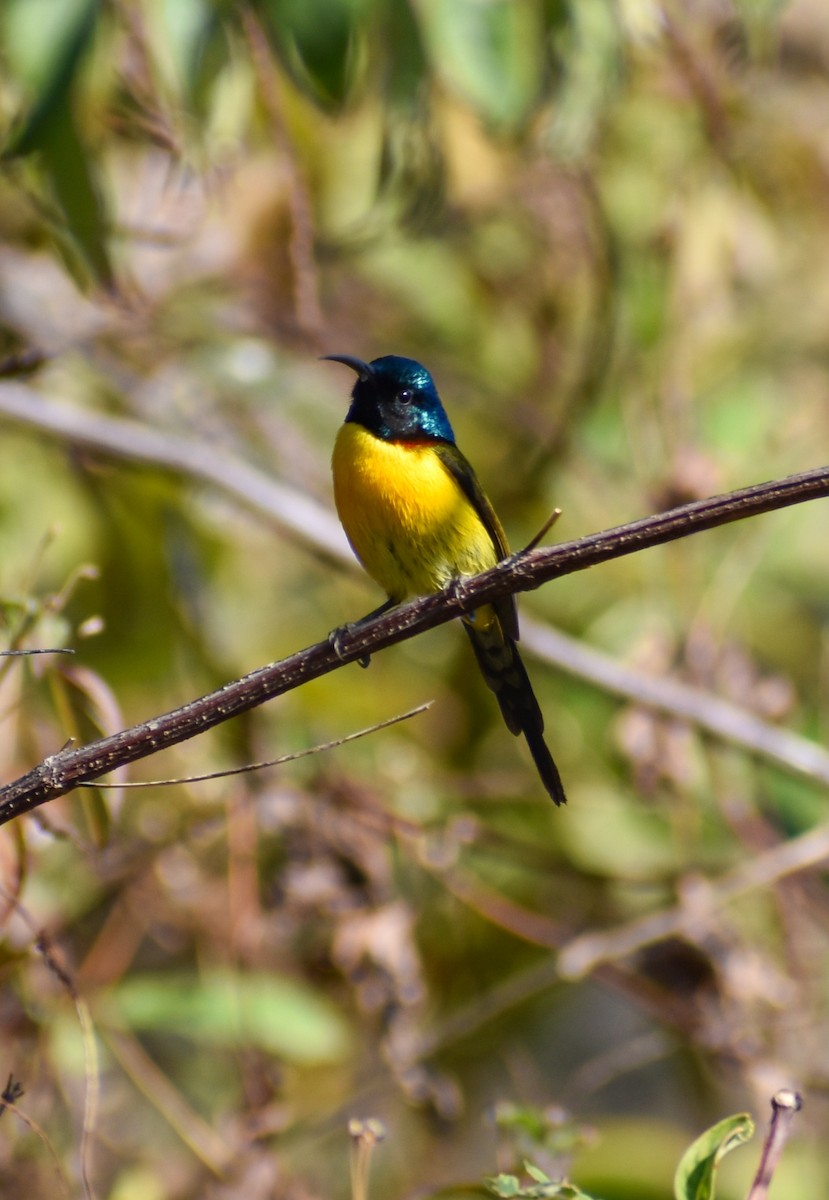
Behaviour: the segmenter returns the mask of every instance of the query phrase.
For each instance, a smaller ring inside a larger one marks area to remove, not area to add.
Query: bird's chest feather
[[[352,421],[340,428],[332,458],[336,509],[351,544],[366,571],[395,599],[436,590],[455,577],[476,572],[495,564],[499,556],[486,529],[470,501],[429,444],[387,442]]]

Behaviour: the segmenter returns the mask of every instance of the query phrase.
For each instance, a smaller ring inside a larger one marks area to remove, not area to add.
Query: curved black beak
[[[372,377],[373,373],[371,366],[362,360],[354,356],[348,355],[328,355],[321,356],[321,360],[334,361],[341,363],[348,366],[356,372],[361,382],[365,382]]]

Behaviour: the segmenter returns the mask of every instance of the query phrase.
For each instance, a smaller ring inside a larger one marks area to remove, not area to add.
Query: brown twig
[[[72,1000],[81,1031],[84,1053],[86,1083],[80,1153],[81,1178],[85,1200],[95,1200],[91,1180],[91,1147],[97,1119],[100,1079],[95,1033],[88,1006],[78,989],[70,971],[64,964],[47,933],[38,929],[33,917],[17,898],[7,893],[0,886],[0,893],[35,937],[33,945],[47,969],[64,989]],[[53,1151],[51,1142],[34,1122],[17,1109],[15,1101],[22,1093],[12,1094],[13,1081],[10,1075],[6,1090],[2,1097],[5,1105],[34,1129],[53,1153],[61,1178],[60,1163]]]
[[[27,649],[14,649],[0,650],[0,657],[20,657],[44,654],[75,654],[74,649],[68,648],[29,648]]]
[[[771,1098],[772,1116],[764,1144],[760,1163],[747,1200],[767,1200],[768,1189],[789,1135],[794,1118],[802,1107],[802,1099],[798,1093],[790,1089],[782,1089]]]
[[[177,786],[216,780],[272,768],[322,753],[360,739],[409,719],[428,710],[433,702],[429,701],[405,712],[375,723],[351,734],[271,759],[208,773],[182,777],[114,783],[88,782],[78,783],[78,787],[119,790]]]
[[[720,94],[711,64],[712,48],[708,46],[708,53],[704,54],[694,46],[691,39],[673,13],[670,5],[664,5],[661,12],[662,28],[668,46],[674,57],[680,72],[686,81],[692,96],[698,105],[706,133],[713,148],[727,161],[728,157],[729,127],[725,104]]]
[[[6,356],[0,362],[0,379],[7,379],[32,374],[49,359],[49,355],[39,349],[29,348]]]
[[[352,1140],[350,1169],[351,1181],[351,1200],[368,1200],[368,1181],[370,1164],[376,1145],[385,1138],[386,1133],[384,1125],[376,1118],[361,1119],[353,1118],[349,1123],[349,1134]]]
[[[643,916],[612,930],[580,935],[562,947],[559,959],[560,973],[567,978],[581,978],[593,973],[598,966],[630,957],[647,946],[673,936],[685,937],[693,941],[699,928],[711,928],[721,907],[748,894],[771,886],[795,874],[820,868],[829,860],[829,824],[823,824],[745,860],[713,882],[697,879],[685,881],[679,905]]]
[[[306,495],[276,480],[215,444],[157,429],[137,421],[98,414],[49,401],[27,386],[0,383],[0,414],[74,445],[124,460],[140,462],[206,482],[277,525],[282,532],[297,539],[318,554],[355,570],[359,569],[333,512]],[[648,676],[558,630],[524,619],[522,626],[524,645],[546,662],[606,690],[697,724],[718,738],[744,748],[795,773],[829,784],[829,750],[792,732],[777,727],[707,691],[668,678]]]
[[[829,749],[792,731],[773,724],[752,712],[709,691],[669,677],[650,675],[549,626],[525,617],[521,621],[522,644],[541,659],[612,694],[626,698],[641,706],[677,717],[728,743],[738,746],[758,757],[817,782],[829,785]]]
[[[73,445],[122,459],[172,471],[214,486],[260,515],[264,514],[282,529],[312,545],[317,552],[338,561],[351,561],[352,555],[333,512],[297,490],[282,484],[250,464],[224,450],[190,435],[180,435],[133,420],[93,413],[43,398],[33,389],[20,383],[0,383],[0,415]]]
[[[524,548],[524,552],[534,549],[540,544],[551,529],[562,515],[562,509],[556,507],[538,531]]]
[[[457,582],[443,592],[402,605],[377,618],[340,631],[335,644],[328,639],[276,663],[270,664],[182,707],[85,746],[56,753],[23,776],[0,789],[0,825],[74,788],[77,784],[181,742],[307,682],[510,594],[532,590],[551,580],[617,558],[731,522],[806,501],[829,496],[829,466],[686,505],[568,543],[515,555],[472,579]]]
[[[65,1176],[62,1164],[54,1145],[51,1141],[43,1128],[32,1118],[16,1105],[16,1101],[8,1096],[4,1096],[4,1107],[20,1119],[25,1126],[40,1139],[50,1155],[60,1190],[61,1195],[68,1198],[72,1196],[68,1182]]]
[[[9,1074],[7,1082],[0,1096],[0,1116],[5,1111],[8,1105],[12,1105],[24,1095],[24,1088],[21,1082],[14,1079],[13,1075]]]

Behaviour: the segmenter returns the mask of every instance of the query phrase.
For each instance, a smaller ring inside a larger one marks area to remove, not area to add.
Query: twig
[[[60,1158],[53,1144],[43,1128],[22,1110],[17,1105],[14,1099],[6,1096],[3,1106],[20,1119],[22,1123],[36,1135],[46,1147],[48,1152],[51,1157],[54,1170],[63,1196],[70,1198],[72,1194],[69,1187]]]
[[[80,446],[179,472],[217,487],[328,558],[356,569],[355,560],[333,513],[305,495],[270,478],[256,468],[210,444],[156,430],[137,422],[74,410],[40,398],[36,392],[22,385],[0,385],[0,413]],[[523,618],[522,629],[524,643],[546,662],[608,690],[698,724],[718,737],[738,745],[794,771],[829,783],[829,752],[814,742],[779,728],[706,691],[664,678],[651,678],[561,632]]]
[[[748,711],[706,690],[666,677],[650,676],[560,631],[523,616],[521,624],[522,642],[540,658],[579,678],[593,683],[603,690],[629,699],[647,708],[662,711],[687,721],[717,737],[789,770],[829,785],[829,749],[789,730],[778,727]]]
[[[802,1109],[802,1099],[798,1093],[790,1089],[782,1089],[771,1098],[772,1115],[759,1166],[747,1200],[766,1200],[769,1186],[790,1133],[794,1117]]]
[[[42,930],[38,931],[35,921],[25,906],[14,896],[8,893],[0,885],[0,894],[23,922],[34,936],[34,949],[41,957],[45,966],[71,998],[79,1023],[84,1051],[85,1081],[84,1113],[80,1152],[81,1178],[85,1200],[95,1200],[91,1180],[91,1147],[97,1119],[100,1079],[98,1056],[94,1029],[87,1003],[81,995],[70,972],[59,959],[47,934]],[[14,1111],[41,1136],[51,1151],[51,1142],[33,1121],[18,1110],[14,1102],[23,1092],[13,1095],[13,1081],[11,1075],[2,1098],[8,1108]]]
[[[115,6],[117,14],[124,26],[129,40],[129,54],[125,56],[121,74],[123,83],[129,92],[136,109],[129,118],[156,143],[178,160],[184,158],[184,147],[169,110],[172,106],[167,103],[148,43],[146,25],[140,5],[118,0]],[[128,124],[125,119],[119,124]]]
[[[138,422],[75,410],[45,399],[26,385],[0,383],[0,414],[63,440],[95,451],[181,473],[217,487],[326,558],[356,569],[355,561],[334,514],[304,494],[282,484],[212,444],[157,430]],[[545,661],[599,687],[698,724],[717,737],[743,747],[789,770],[823,782],[829,782],[829,751],[807,739],[777,727],[703,689],[694,688],[670,679],[648,677],[574,638],[525,618],[522,623],[524,643]]]
[[[671,12],[673,5],[663,5],[661,11],[661,23],[667,44],[675,59],[678,67],[688,85],[693,98],[699,106],[704,128],[713,148],[725,161],[729,163],[729,126],[727,112],[711,67],[712,47],[708,46],[706,54],[699,52]]]
[[[318,552],[340,562],[351,561],[352,556],[345,537],[333,513],[303,493],[282,484],[234,455],[191,436],[176,436],[172,431],[156,429],[139,421],[105,416],[44,399],[33,389],[19,383],[0,383],[0,415],[45,432],[73,445],[179,473],[215,486],[260,515],[264,514],[285,531],[313,546]]]
[[[805,501],[829,496],[829,467],[825,467],[693,503],[574,541],[515,555],[472,579],[456,582],[444,591],[400,606],[372,620],[339,631],[336,646],[329,639],[251,673],[177,709],[83,747],[57,753],[0,791],[0,824],[109,771],[183,741],[320,676],[510,594],[532,590],[555,578],[727,523]]]
[[[539,530],[524,548],[523,553],[536,548],[562,515],[562,509],[556,507]]]
[[[33,348],[29,348],[6,356],[0,360],[0,378],[5,379],[30,374],[34,372],[50,358],[46,352]]]
[[[143,1094],[202,1163],[217,1177],[223,1177],[234,1160],[234,1150],[219,1132],[193,1110],[165,1073],[148,1054],[137,1038],[104,1023],[99,1031],[109,1051],[138,1090]]]
[[[824,824],[741,863],[712,883],[700,880],[686,881],[683,899],[679,905],[630,922],[614,930],[579,936],[563,947],[559,956],[560,974],[567,978],[581,978],[593,972],[600,965],[626,958],[653,943],[675,935],[695,938],[695,931],[704,925],[710,928],[710,921],[723,906],[753,891],[765,888],[792,874],[819,867],[829,859],[829,824]]]
[[[21,1082],[14,1079],[13,1075],[9,1074],[7,1082],[0,1096],[0,1116],[5,1111],[8,1105],[12,1105],[24,1095],[24,1088]]]
[[[5,657],[26,656],[42,654],[74,654],[76,650],[69,648],[30,648],[26,649],[14,649],[0,650],[0,657]]]
[[[428,710],[433,702],[429,701],[407,711],[376,723],[368,727],[336,739],[268,760],[204,774],[175,778],[113,783],[103,783],[98,780],[79,783],[78,787],[101,789],[125,790],[198,783],[249,773],[281,765],[336,748],[407,720]]]
[[[351,1185],[351,1200],[368,1200],[368,1180],[371,1160],[375,1146],[386,1137],[386,1132],[383,1123],[375,1118],[362,1119],[354,1118],[349,1123],[349,1134],[352,1140],[350,1169]]]

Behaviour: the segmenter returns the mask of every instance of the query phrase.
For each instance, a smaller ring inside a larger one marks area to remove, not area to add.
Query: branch
[[[713,882],[697,877],[684,881],[679,903],[674,907],[643,916],[608,931],[578,935],[562,947],[558,962],[559,975],[568,979],[584,978],[603,965],[630,957],[651,944],[675,936],[697,941],[699,929],[713,928],[719,912],[723,907],[756,891],[768,889],[791,875],[823,868],[829,857],[829,824],[822,824],[787,841],[773,845],[767,850],[743,861]]]
[[[649,675],[567,634],[526,617],[521,618],[522,644],[541,659],[609,693],[618,695],[641,707],[670,714],[754,755],[813,781],[829,785],[829,750],[820,744],[762,718],[750,711],[705,689],[665,676]]]
[[[124,460],[142,463],[205,482],[221,490],[328,560],[360,570],[333,512],[308,496],[276,480],[216,444],[155,429],[138,421],[98,414],[51,401],[25,385],[0,382],[0,415],[63,441]],[[829,782],[829,750],[805,738],[780,728],[702,688],[695,688],[668,678],[648,676],[566,634],[526,619],[522,621],[524,644],[542,660],[595,686],[695,723],[720,738],[818,782]]]
[[[604,562],[744,518],[829,495],[829,467],[825,467],[693,503],[567,543],[514,555],[485,573],[452,585],[443,592],[411,602],[356,627],[341,629],[335,645],[329,639],[254,672],[180,708],[78,749],[62,750],[0,790],[0,825],[109,771],[183,741],[320,676],[507,595],[532,590],[549,581]]]
[[[794,1118],[801,1109],[803,1104],[801,1096],[790,1088],[784,1088],[775,1094],[771,1099],[772,1116],[764,1144],[761,1160],[747,1200],[767,1200],[769,1187],[789,1136]]]
[[[345,537],[333,513],[300,491],[280,483],[252,465],[221,447],[196,438],[158,429],[139,421],[94,413],[43,398],[36,390],[22,384],[2,382],[0,386],[0,415],[79,447],[182,474],[191,479],[200,480],[218,488],[261,516],[265,514],[283,530],[301,539],[327,557],[340,562],[352,562],[352,556]]]

